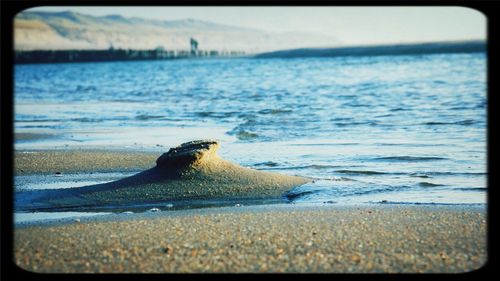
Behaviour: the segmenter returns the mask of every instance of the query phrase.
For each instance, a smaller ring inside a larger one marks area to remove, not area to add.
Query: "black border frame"
[[[140,274],[84,274],[43,274],[26,271],[17,266],[14,261],[13,242],[13,214],[12,209],[13,189],[13,153],[14,149],[13,134],[13,85],[14,81],[13,26],[13,19],[19,11],[38,6],[195,6],[301,6],[457,6],[474,9],[487,17],[487,87],[488,97],[487,116],[488,120],[487,137],[487,169],[488,175],[487,182],[488,186],[487,221],[488,234],[487,245],[487,262],[483,267],[471,272],[460,274],[426,274],[422,275],[410,274],[365,274],[337,274],[344,278],[352,278],[361,277],[378,278],[417,277],[447,279],[477,278],[484,275],[494,273],[498,263],[496,253],[498,244],[495,240],[499,233],[493,228],[495,209],[493,200],[497,193],[493,184],[492,156],[497,150],[494,145],[496,139],[493,134],[496,123],[493,116],[497,99],[494,94],[498,91],[497,82],[492,74],[497,72],[498,56],[495,52],[500,47],[494,33],[499,31],[495,27],[498,21],[498,14],[495,10],[495,1],[480,0],[476,1],[454,1],[448,0],[432,1],[426,0],[420,1],[414,0],[396,1],[354,0],[330,1],[323,3],[312,1],[302,4],[281,3],[281,1],[242,1],[238,3],[220,1],[213,1],[207,3],[194,0],[172,1],[104,0],[106,1],[87,0],[66,1],[60,0],[42,0],[20,1],[8,0],[1,3],[1,46],[1,78],[0,107],[1,133],[0,137],[1,147],[0,157],[1,227],[0,235],[2,243],[0,247],[1,253],[1,276],[6,280],[15,279],[58,280],[72,278],[80,279],[87,278],[107,278],[111,277],[120,278],[163,278],[178,277],[173,275],[151,274],[144,276]],[[201,277],[216,278],[225,277],[229,274],[215,276],[205,274]],[[245,274],[238,274],[237,278],[246,277],[258,277]],[[327,274],[318,274],[314,277],[328,277]],[[198,277],[190,273],[189,276],[179,276],[180,278],[191,277]]]

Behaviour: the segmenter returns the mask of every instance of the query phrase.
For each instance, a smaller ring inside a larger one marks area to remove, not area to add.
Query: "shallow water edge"
[[[406,204],[397,202],[356,204],[341,204],[326,203],[321,205],[308,203],[295,203],[259,202],[252,202],[253,204],[246,205],[242,204],[228,205],[215,205],[211,207],[204,206],[182,209],[164,208],[164,210],[144,210],[136,212],[125,211],[121,212],[98,212],[94,213],[82,212],[72,212],[62,213],[57,217],[56,213],[41,213],[37,218],[36,213],[28,214],[17,214],[26,216],[22,218],[15,219],[15,228],[22,228],[36,226],[46,227],[80,223],[106,222],[161,218],[168,217],[187,216],[238,213],[236,214],[267,212],[281,212],[326,210],[349,211],[400,210],[419,210],[433,212],[447,211],[468,212],[478,212],[486,214],[487,210],[487,204]]]

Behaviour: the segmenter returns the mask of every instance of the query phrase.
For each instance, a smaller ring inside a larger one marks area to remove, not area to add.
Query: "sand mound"
[[[184,143],[177,147],[172,148],[157,159],[156,166],[133,176],[109,183],[68,189],[47,191],[43,196],[37,196],[36,200],[32,200],[32,206],[56,207],[121,205],[180,200],[204,199],[261,199],[280,198],[287,191],[297,186],[307,183],[311,179],[261,171],[243,167],[220,158],[216,153],[220,143],[210,140],[202,140]]]

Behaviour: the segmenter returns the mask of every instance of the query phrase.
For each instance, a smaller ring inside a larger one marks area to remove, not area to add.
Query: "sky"
[[[303,32],[320,34],[337,37],[343,45],[362,45],[392,43],[429,42],[440,41],[486,39],[486,29],[487,19],[482,13],[469,8],[456,6],[442,7],[437,6],[423,7],[338,7],[331,6],[321,7],[278,7],[266,6],[234,7],[109,7],[101,6],[95,7],[37,7],[29,10],[48,11],[64,11],[68,10],[98,16],[116,14],[126,17],[134,17],[165,20],[173,20],[189,18],[236,26],[253,28],[273,32]]]

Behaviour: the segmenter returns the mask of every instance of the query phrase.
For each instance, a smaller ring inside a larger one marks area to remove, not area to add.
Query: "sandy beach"
[[[107,272],[127,273],[158,272],[266,272],[393,273],[423,273],[468,272],[479,268],[487,262],[486,243],[487,222],[485,205],[414,205],[380,204],[351,205],[331,204],[282,204],[247,206],[242,202],[242,206],[163,211],[153,213],[117,214],[95,217],[84,217],[46,223],[17,224],[14,230],[15,261],[21,268],[36,272],[102,273]],[[56,172],[85,174],[91,171],[132,171],[152,167],[158,153],[106,151],[61,150],[57,151],[16,151],[16,175],[42,175]]]
[[[124,272],[295,272],[422,273],[468,272],[480,268],[486,261],[486,221],[484,207],[432,206],[328,206],[316,207],[279,205],[272,206],[217,208],[152,213],[148,215],[119,215],[106,219],[89,219],[58,225],[21,227],[15,230],[15,261],[21,268],[36,272],[82,272],[89,273]]]
[[[69,173],[109,172],[118,171],[124,172],[127,171],[138,171],[150,168],[155,165],[155,161],[161,153],[130,151],[117,151],[100,149],[88,150],[76,150],[30,150],[16,151],[14,156],[15,164],[15,175],[42,174]]]

